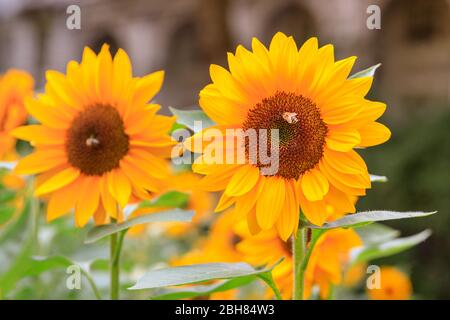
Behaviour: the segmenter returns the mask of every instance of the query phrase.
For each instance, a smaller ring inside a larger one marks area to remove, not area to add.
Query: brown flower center
[[[120,160],[127,154],[129,147],[129,138],[125,131],[124,123],[116,109],[107,105],[95,105],[86,108],[75,117],[67,133],[66,148],[69,163],[80,170],[83,174],[90,175],[101,175],[115,168],[119,167]]]
[[[288,179],[298,179],[300,175],[314,167],[322,157],[325,140],[328,130],[326,125],[322,119],[319,110],[314,102],[307,98],[293,93],[279,92],[268,98],[264,99],[249,111],[246,119],[243,125],[243,130],[252,129],[258,130],[263,129],[268,130],[267,134],[268,140],[260,143],[266,143],[268,152],[270,155],[271,145],[271,129],[278,129],[279,137],[279,147],[278,151],[279,165],[278,171],[276,175]],[[259,167],[265,166],[259,162],[255,165]]]

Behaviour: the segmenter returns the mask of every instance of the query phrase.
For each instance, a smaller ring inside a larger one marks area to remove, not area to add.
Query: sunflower
[[[34,81],[30,74],[24,71],[12,69],[0,76],[0,159],[7,160],[11,160],[16,158],[14,147],[16,140],[7,133],[13,129],[25,123],[27,117],[27,113],[24,106],[24,99],[32,96],[33,93]]]
[[[241,261],[241,253],[236,250],[235,246],[240,240],[239,236],[232,230],[235,223],[234,213],[229,210],[216,219],[212,225],[210,232],[206,239],[201,239],[198,244],[194,249],[179,257],[172,260],[171,263],[174,266],[219,262],[237,262]],[[233,300],[237,298],[238,294],[238,290],[236,289],[213,293],[207,298],[211,300]]]
[[[14,170],[21,174],[38,174],[38,185],[35,192],[37,196],[50,194],[47,212],[47,220],[52,220],[66,213],[74,206],[76,226],[83,227],[93,215],[96,223],[103,223],[110,217],[121,220],[121,211],[118,207],[124,207],[132,197],[145,198],[151,192],[158,192],[158,180],[166,177],[168,173],[168,164],[163,158],[170,155],[170,151],[174,142],[167,133],[176,119],[155,114],[161,106],[149,102],[159,91],[163,82],[164,72],[160,71],[141,77],[133,77],[130,59],[121,48],[112,59],[108,45],[104,45],[97,56],[89,47],[84,49],[81,63],[69,61],[66,74],[55,71],[46,71],[45,93],[34,99],[27,99],[26,104],[27,111],[42,124],[17,128],[12,133],[15,137],[29,141],[36,147],[34,153],[22,159]]]
[[[325,298],[329,295],[330,284],[336,285],[342,283],[341,275],[349,256],[350,250],[363,244],[356,232],[351,229],[333,229],[323,234],[319,239],[313,249],[305,274],[305,298],[311,297],[311,290],[316,284],[319,288],[321,298]],[[290,299],[292,295],[293,272],[292,241],[284,241],[280,239],[275,229],[265,230],[253,236],[248,232],[238,232],[243,240],[237,245],[237,249],[243,256],[245,261],[254,265],[262,265],[260,264],[272,265],[284,256],[284,260],[273,270],[273,277],[284,299]]]
[[[228,53],[229,71],[217,65],[210,65],[211,82],[200,93],[200,106],[216,124],[197,133],[185,142],[186,148],[203,154],[196,159],[193,167],[196,172],[204,174],[203,187],[210,191],[224,190],[217,212],[233,204],[255,232],[276,228],[280,236],[286,240],[298,227],[299,207],[309,221],[317,225],[322,225],[330,215],[336,216],[355,212],[352,197],[364,195],[371,183],[365,162],[354,149],[378,145],[389,139],[390,129],[375,121],[385,112],[386,104],[365,99],[373,81],[373,77],[347,78],[357,57],[335,61],[333,45],[326,45],[319,48],[317,38],[311,38],[298,50],[294,39],[278,32],[273,38],[268,49],[255,38],[252,41],[252,52],[239,45],[235,54]],[[240,144],[246,153],[245,162],[232,161],[214,162],[217,154],[228,155],[227,151],[236,149],[235,141],[239,135],[232,129],[249,130],[277,130],[279,138],[279,147],[275,152],[280,160],[276,173],[267,174],[267,164],[261,160],[262,150],[271,150],[271,139],[259,139],[256,160],[248,143]],[[211,129],[222,134],[222,145],[211,138]],[[214,143],[218,150],[205,152]],[[198,141],[204,142],[199,148]],[[232,140],[234,145],[228,146]]]
[[[198,263],[225,262],[237,262],[241,261],[241,253],[236,249],[236,245],[241,239],[235,231],[235,221],[234,212],[231,210],[227,210],[213,222],[213,223],[206,239],[201,239],[195,248],[184,255],[173,260],[172,264],[176,266]]]
[[[388,266],[382,266],[379,273],[380,281],[380,288],[375,288],[367,290],[368,295],[371,300],[410,300],[412,293],[412,286],[411,282],[409,278],[405,273],[394,267]]]
[[[189,171],[185,171],[183,172],[173,173],[169,178],[162,182],[162,189],[161,193],[175,191],[186,193],[188,196],[188,200],[183,208],[187,210],[193,210],[195,213],[191,223],[175,222],[164,223],[163,226],[168,235],[175,237],[183,236],[192,231],[196,230],[200,225],[208,220],[209,216],[208,214],[214,209],[214,199],[211,194],[198,188],[197,185],[200,179],[200,176]],[[146,208],[140,208],[134,211],[130,217],[134,217],[142,215],[154,213],[169,209],[169,207],[148,207]],[[137,235],[142,234],[146,227],[145,223],[131,228],[128,233],[132,235]]]

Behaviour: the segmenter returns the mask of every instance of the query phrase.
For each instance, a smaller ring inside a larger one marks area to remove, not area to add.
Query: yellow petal
[[[132,66],[129,58],[127,54],[123,49],[119,48],[114,58],[113,63],[113,76],[112,91],[113,99],[115,100],[119,99],[122,95],[128,83],[132,77]]]
[[[251,165],[243,165],[238,169],[232,177],[225,190],[225,193],[229,196],[240,196],[250,191],[254,187],[258,180],[260,176],[259,169]]]
[[[299,212],[300,208],[296,199],[294,187],[291,182],[286,185],[286,198],[284,207],[281,213],[279,218],[276,223],[276,227],[279,235],[282,240],[286,241],[292,234],[296,228],[299,220]]]
[[[384,125],[377,122],[373,122],[362,127],[358,129],[361,136],[361,141],[358,146],[363,147],[368,147],[381,144],[385,142],[390,138],[391,134],[390,130]]]
[[[256,204],[256,213],[258,225],[265,230],[270,229],[274,225],[278,218],[284,206],[285,198],[285,183],[284,179],[280,178],[272,177],[267,178],[260,196]]]
[[[107,180],[109,191],[117,201],[122,208],[126,206],[129,200],[131,193],[131,184],[129,180],[125,174],[120,169],[116,169],[108,172],[108,182]]]
[[[328,181],[324,175],[320,171],[316,169],[311,169],[303,174],[301,181],[301,186],[304,194],[308,201],[314,201],[321,200],[325,196],[329,189],[329,185]]]
[[[143,77],[138,81],[136,89],[134,94],[133,103],[139,105],[144,104],[150,101],[160,90],[163,82],[164,76],[164,71],[158,71]]]
[[[107,177],[102,177],[100,183],[100,188],[102,203],[104,208],[108,215],[112,217],[117,219],[117,203],[114,198],[109,191]]]
[[[97,58],[96,71],[96,88],[98,97],[100,97],[101,101],[108,104],[111,100],[112,92],[112,81],[113,73],[112,58],[109,49],[109,45],[103,44],[100,52]]]
[[[27,98],[25,101],[25,106],[28,112],[41,123],[48,127],[58,129],[67,129],[70,125],[71,117],[64,113],[59,112],[57,108],[52,107],[41,102],[40,100],[31,98]]]
[[[345,152],[350,150],[354,147],[360,143],[361,139],[360,135],[358,131],[354,129],[343,129],[345,130],[331,129],[329,135],[329,136],[325,138],[327,147],[333,150],[338,151]]]
[[[45,150],[38,150],[31,154],[21,159],[17,165],[14,170],[16,174],[34,174],[46,171],[60,165],[67,163],[65,152],[63,149],[47,149]]]
[[[76,203],[75,214],[75,222],[78,227],[84,227],[93,215],[97,209],[99,204],[100,194],[100,184],[99,186],[100,178],[98,177],[84,177],[82,183],[82,187],[79,191],[79,196]]]
[[[219,212],[223,211],[234,204],[236,200],[236,198],[227,196],[226,193],[223,193],[214,211],[215,212]]]
[[[69,212],[69,210],[73,208],[78,198],[81,187],[82,187],[78,180],[54,192],[51,196],[47,206],[47,221],[51,221]]]
[[[43,183],[37,188],[35,192],[35,196],[40,196],[40,195],[54,191],[70,183],[79,177],[80,171],[72,167],[70,167],[61,171],[50,178]]]
[[[13,136],[19,139],[29,141],[35,145],[60,145],[64,144],[65,140],[65,131],[50,128],[40,125],[30,125],[17,128],[10,132]]]
[[[326,203],[322,200],[312,202],[306,199],[302,192],[299,192],[300,198],[300,204],[302,211],[307,219],[312,223],[318,226],[322,226],[326,220],[328,215],[325,204]]]

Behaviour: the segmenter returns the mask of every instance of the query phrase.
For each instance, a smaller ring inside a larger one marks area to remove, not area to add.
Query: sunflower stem
[[[110,239],[110,296],[111,300],[119,300],[120,278],[120,258],[122,247],[123,241],[126,233],[128,230],[127,228],[119,233],[115,233],[111,234]],[[117,220],[112,218],[111,221],[113,223],[117,223]]]
[[[293,300],[304,300],[304,277],[306,268],[302,267],[303,266],[303,262],[306,256],[306,244],[307,228],[303,226],[299,226],[297,233],[294,238],[293,245],[293,257],[294,281]]]

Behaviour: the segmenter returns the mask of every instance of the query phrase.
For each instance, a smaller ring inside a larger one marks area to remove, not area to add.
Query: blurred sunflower
[[[206,239],[201,239],[194,249],[179,257],[172,260],[171,263],[174,266],[179,266],[195,264],[219,262],[237,262],[241,261],[241,254],[236,249],[236,243],[240,241],[240,237],[232,230],[235,223],[234,215],[232,211],[228,210],[223,214],[218,217],[216,221],[212,224],[210,232]],[[211,300],[232,300],[237,298],[238,290],[234,289],[223,292],[214,293],[207,298]]]
[[[235,226],[235,219],[233,210],[228,210],[218,217],[211,226],[210,232],[208,233],[208,237],[204,239],[200,239],[199,244],[195,246],[193,250],[178,258],[175,258],[172,262],[173,266],[177,266],[201,263],[222,262],[237,262],[241,261],[241,253],[237,251],[235,245],[242,239],[234,232]]]
[[[47,71],[45,93],[25,102],[29,113],[43,124],[19,127],[12,132],[15,137],[30,141],[36,148],[34,153],[22,159],[14,170],[21,174],[39,174],[36,195],[50,194],[47,212],[47,220],[52,220],[68,212],[74,206],[76,226],[83,227],[93,215],[96,223],[103,223],[110,217],[122,220],[118,205],[124,207],[132,197],[145,198],[149,193],[158,191],[158,181],[165,178],[168,172],[168,164],[163,158],[169,156],[173,141],[167,133],[176,119],[155,114],[161,106],[149,102],[160,90],[164,75],[163,71],[152,73],[141,78],[132,76],[132,69],[129,57],[121,48],[112,59],[108,45],[104,45],[97,56],[89,47],[84,49],[81,63],[69,61],[65,75],[56,71]]]
[[[189,171],[183,171],[185,172],[175,173],[162,182],[163,185],[161,193],[176,191],[186,193],[188,198],[182,209],[196,211],[191,223],[173,222],[168,222],[161,224],[153,223],[152,225],[162,226],[168,235],[175,237],[182,236],[191,231],[198,229],[199,225],[205,222],[209,217],[208,213],[212,211],[214,207],[214,197],[209,193],[198,188],[197,185],[200,179],[200,176]],[[147,207],[135,210],[130,217],[136,217],[142,215],[160,212],[171,207]],[[142,234],[146,227],[146,224],[141,224],[130,228],[128,234],[133,235],[137,235]]]
[[[330,214],[335,215],[356,212],[351,197],[364,195],[366,189],[372,187],[365,162],[352,148],[373,146],[384,142],[390,138],[390,129],[375,121],[385,112],[386,104],[365,99],[373,81],[372,77],[349,79],[348,76],[357,57],[352,57],[335,62],[333,45],[325,45],[319,49],[317,38],[310,38],[299,50],[292,38],[278,32],[273,38],[268,49],[255,38],[252,42],[252,52],[239,45],[235,54],[228,53],[229,71],[217,65],[211,65],[210,72],[212,82],[200,92],[200,105],[205,112],[217,125],[211,128],[219,130],[228,142],[236,139],[236,132],[226,129],[269,129],[268,140],[261,143],[271,150],[270,129],[279,129],[279,167],[275,175],[265,175],[260,171],[268,166],[259,161],[249,161],[251,151],[248,144],[243,146],[247,158],[244,164],[214,164],[210,154],[203,151],[212,143],[208,132],[209,128],[199,132],[185,142],[187,148],[196,152],[204,152],[195,162],[194,171],[205,174],[202,185],[209,191],[225,190],[218,206],[218,211],[234,204],[242,217],[246,217],[253,231],[267,230],[275,226],[280,236],[286,240],[298,227],[300,206],[308,221],[321,226]],[[223,143],[222,154],[227,154],[227,143]],[[201,149],[195,141],[203,141]]]
[[[30,74],[24,71],[12,69],[0,76],[0,160],[13,160],[17,157],[14,149],[16,140],[9,135],[9,131],[25,123],[27,117],[27,113],[24,105],[24,101],[27,97],[31,97],[33,93],[34,81]]]
[[[341,275],[349,256],[351,249],[359,246],[363,243],[356,232],[351,229],[333,229],[323,234],[317,242],[312,252],[305,274],[305,299],[311,297],[311,290],[316,284],[319,288],[321,298],[325,298],[329,295],[330,285],[337,285],[341,283],[342,279]],[[293,268],[292,259],[292,245],[291,241],[284,241],[278,237],[277,231],[274,229],[263,231],[253,236],[249,233],[243,230],[239,233],[243,239],[237,246],[237,250],[242,253],[244,260],[254,265],[259,265],[263,264],[272,265],[282,257],[286,258],[273,270],[273,277],[284,299],[290,299],[292,296]]]
[[[397,268],[389,266],[382,266],[380,270],[380,288],[376,289],[368,289],[367,291],[368,295],[371,300],[409,300],[412,295],[412,285],[410,280],[408,276]]]

